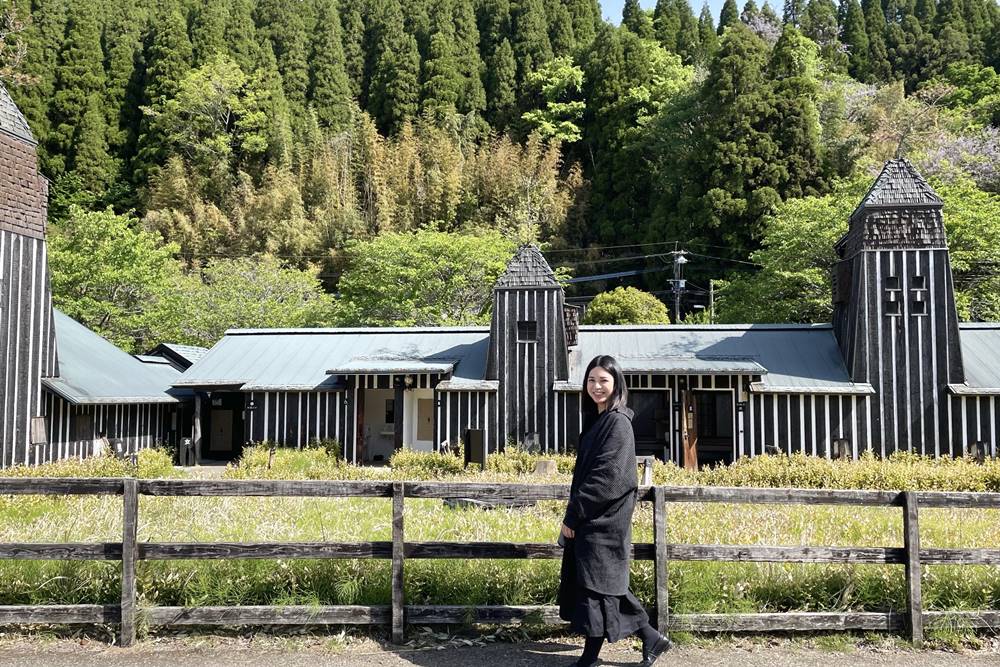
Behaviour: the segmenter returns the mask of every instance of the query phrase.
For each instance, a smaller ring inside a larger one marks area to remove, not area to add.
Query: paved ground
[[[460,640],[454,640],[439,648],[387,650],[370,641],[279,645],[270,639],[265,646],[255,646],[253,640],[227,640],[222,642],[195,638],[148,640],[135,649],[118,649],[93,641],[65,639],[4,641],[0,646],[0,665],[7,667],[244,667],[275,664],[281,667],[475,667],[480,665],[491,667],[567,667],[581,649],[573,640],[552,640],[517,643],[493,643],[482,646],[459,646]],[[1000,649],[957,653],[938,651],[918,652],[893,648],[848,649],[841,651],[804,648],[787,642],[769,645],[765,642],[707,647],[681,647],[660,660],[662,666],[707,667],[889,667],[996,667],[1000,664]],[[605,648],[603,664],[613,667],[637,664],[640,654],[624,643]]]

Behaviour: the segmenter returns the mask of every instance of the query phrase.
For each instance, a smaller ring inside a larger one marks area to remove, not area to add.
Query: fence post
[[[127,477],[124,481],[123,496],[123,527],[120,625],[120,646],[125,647],[133,646],[136,638],[136,579],[138,498],[137,479]]]
[[[404,503],[404,483],[396,480],[393,484],[392,509],[392,592],[391,623],[392,643],[397,644],[402,644],[404,636],[404,572],[403,568],[404,558],[404,521],[403,517]]]
[[[654,545],[657,629],[661,634],[668,634],[668,610],[669,598],[667,585],[668,581],[667,525],[666,520],[665,488],[657,485],[654,489],[654,512],[653,516],[654,524]]]
[[[642,478],[641,485],[645,486],[649,486],[653,484],[653,465],[654,457],[650,456],[639,457],[642,464]]]
[[[919,535],[918,508],[917,495],[916,491],[905,491],[904,496],[904,545],[906,561],[905,570],[907,585],[908,618],[912,644],[918,648],[922,647],[923,637],[923,618],[921,584],[920,542]]]

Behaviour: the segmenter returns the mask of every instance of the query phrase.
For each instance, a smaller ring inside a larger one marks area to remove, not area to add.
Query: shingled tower
[[[0,84],[0,384],[0,466],[34,463],[31,442],[43,440],[41,429],[32,429],[32,418],[41,416],[41,377],[57,375],[54,325],[46,257],[45,231],[47,212],[47,182],[38,172],[35,140],[24,117],[13,102],[4,87]]]
[[[551,383],[568,378],[568,362],[564,320],[564,291],[536,245],[522,245],[494,286],[490,346],[487,368],[487,379],[498,381],[498,409],[496,429],[492,429],[498,439],[496,449],[500,451],[508,440],[527,445],[537,444],[544,452],[555,448],[555,397]]]
[[[840,259],[834,273],[834,328],[852,381],[870,383],[878,394],[876,414],[872,414],[872,442],[866,444],[882,455],[898,449],[930,454],[949,453],[946,385],[964,382],[956,306],[942,212],[944,202],[906,159],[890,160],[851,217],[849,231],[835,246]]]

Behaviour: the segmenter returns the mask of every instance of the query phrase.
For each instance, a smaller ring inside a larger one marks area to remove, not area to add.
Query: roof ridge
[[[538,246],[534,244],[527,243],[521,245],[508,263],[504,273],[496,280],[495,288],[540,287],[559,287],[560,285],[553,271]]]
[[[926,180],[906,158],[895,158],[885,162],[881,171],[852,214],[852,218],[863,209],[876,207],[943,206],[943,201]]]
[[[23,114],[11,97],[5,86],[0,81],[0,129],[15,137],[36,145],[37,143],[31,131],[30,126]]]

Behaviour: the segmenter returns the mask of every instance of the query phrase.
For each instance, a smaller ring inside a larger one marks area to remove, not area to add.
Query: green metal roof
[[[339,375],[401,373],[445,373],[453,367],[455,378],[478,381],[483,378],[488,347],[489,328],[442,328],[336,328],[231,330],[204,356],[182,374],[173,385],[180,387],[233,387],[248,391],[297,391],[330,390],[343,386]]]
[[[966,380],[964,384],[949,385],[949,389],[955,394],[972,395],[1000,395],[1000,323],[960,323],[959,328],[962,357]]]
[[[54,309],[55,330],[59,373],[58,377],[42,378],[43,385],[73,404],[176,403],[183,394],[171,389],[171,383],[181,374],[165,364],[144,363],[58,310]]]

